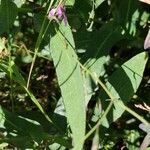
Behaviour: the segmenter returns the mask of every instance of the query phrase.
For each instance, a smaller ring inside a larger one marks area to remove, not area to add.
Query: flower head
[[[67,18],[65,12],[65,7],[62,5],[58,6],[57,8],[53,8],[49,11],[48,18],[52,20],[53,19],[61,21],[62,19],[64,22],[66,26],[67,24]]]

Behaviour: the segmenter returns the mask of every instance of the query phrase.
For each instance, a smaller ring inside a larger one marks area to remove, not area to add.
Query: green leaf
[[[114,8],[113,12],[115,21],[119,23],[121,25],[122,25],[125,30],[128,31],[129,34],[135,35],[136,31],[136,22],[137,22],[139,18],[138,1],[136,0],[127,0],[123,1],[117,0],[116,2],[115,0]]]
[[[30,97],[32,101],[39,109],[47,119],[51,124],[52,122],[52,121],[49,117],[45,112],[44,110],[38,101],[35,97],[26,87],[26,82],[20,72],[18,67],[17,67],[13,61],[10,62],[10,65],[6,62],[2,60],[0,62],[0,69],[1,69],[9,76],[11,71],[12,75],[12,79],[16,82],[21,86],[22,86],[27,93]]]
[[[19,69],[12,60],[10,63],[11,63],[11,67],[9,67],[9,65],[6,61],[2,60],[0,60],[0,67],[5,73],[6,71],[6,73],[9,77],[11,71],[12,73],[12,77],[14,81],[18,83],[22,86],[26,86],[26,83],[23,77],[19,71]]]
[[[0,38],[0,53],[6,48],[5,45],[5,41],[4,40]]]
[[[17,6],[18,7],[20,8],[24,3],[24,1],[22,0],[14,0],[14,2]]]
[[[92,2],[88,0],[76,0],[74,7],[74,11],[73,14],[75,14],[80,17],[83,21],[87,23],[89,18],[89,13],[91,12],[92,8]]]
[[[91,98],[95,93],[95,91],[97,87],[96,88],[96,83],[94,83],[94,82],[89,74],[85,73],[83,73],[84,84],[85,92],[85,102],[87,107],[89,101]]]
[[[36,14],[35,14],[33,19],[34,23],[34,28],[36,32],[39,32],[41,28],[44,18],[45,14],[40,12]]]
[[[73,6],[75,4],[75,0],[66,0],[65,5],[69,6]]]
[[[104,65],[107,61],[109,59],[107,59],[109,52],[110,48],[120,40],[124,38],[123,37],[121,33],[122,31],[120,26],[118,26],[112,22],[108,22],[110,23],[104,25],[100,30],[91,37],[91,42],[89,48],[86,53],[83,59],[87,60],[86,61],[85,66],[93,72],[97,74],[97,76],[99,76],[103,73],[104,69]]]
[[[0,108],[0,127],[4,129],[3,130],[7,132],[7,136],[3,139],[5,141],[9,141],[9,139],[12,140],[16,138],[19,136],[21,138],[21,137],[25,139],[27,138],[28,140],[25,142],[22,141],[21,143],[23,148],[26,144],[31,146],[31,143],[30,143],[32,140],[33,139],[38,142],[40,142],[43,138],[43,130],[41,126],[36,121],[30,120],[26,118],[21,118],[23,117],[16,116],[8,111],[1,107]],[[20,146],[22,146],[18,143],[21,139],[18,142],[17,142],[15,139],[14,142],[16,145]],[[15,131],[16,129],[16,133]]]
[[[135,0],[130,0],[122,1],[119,0],[115,1],[114,7],[114,11],[113,14],[114,12],[114,16],[116,20],[117,21],[119,21],[117,22],[123,25],[126,25],[127,22],[131,21],[132,16],[135,11],[136,11],[137,7],[137,1]]]
[[[95,0],[95,6],[96,8],[104,2],[106,0]]]
[[[70,148],[70,144],[68,144],[68,139],[62,135],[56,135],[50,134],[44,130],[43,126],[38,122],[38,117],[40,117],[39,121],[41,119],[41,115],[37,116],[36,120],[33,120],[23,116],[14,114],[1,107],[0,108],[0,131],[4,138],[0,139],[0,143],[6,142],[13,145],[17,146],[17,148],[25,149],[26,148],[33,148],[33,141],[39,143],[39,144],[44,140],[45,140],[50,144],[55,142],[67,147]],[[7,135],[6,136],[3,134],[7,133]],[[46,122],[46,120],[42,119]],[[31,114],[30,115],[31,117]]]
[[[0,30],[1,28],[0,33],[1,34],[5,32],[6,32],[8,33],[10,28],[11,28],[16,18],[17,14],[17,7],[15,3],[14,3],[10,0],[1,0],[0,11]]]
[[[128,101],[133,95],[137,90],[139,86],[143,76],[143,74],[148,57],[146,51],[135,56],[126,62],[117,70],[109,77],[108,81],[107,86],[111,91],[115,98],[121,98],[121,100],[126,101]]]
[[[109,52],[112,46],[114,46],[118,41],[123,39],[125,37],[120,33],[122,32],[121,27],[117,25],[113,22],[112,21],[108,23],[103,25],[99,31],[94,32],[88,32],[84,30],[80,31],[81,32],[74,33],[74,37],[76,42],[77,51],[86,51],[81,56],[82,65],[83,63],[87,69],[88,69],[99,77],[105,74],[105,69],[104,65],[107,63],[108,59]],[[86,103],[88,103],[91,97],[97,86],[96,85],[86,74],[85,77],[85,85],[86,99]]]
[[[121,99],[120,101],[116,100],[114,100],[114,103],[115,107],[113,110],[113,116],[112,121],[114,121],[120,117],[123,113],[124,111],[125,110],[121,108],[119,103],[126,102],[130,100],[136,92],[141,82],[146,63],[148,59],[146,51],[141,53],[135,56],[126,62],[118,69],[108,78],[108,82],[106,84],[107,87],[110,92],[114,97],[116,99]],[[106,101],[106,96],[105,99]]]
[[[6,143],[2,142],[4,143],[0,144],[0,149],[6,149],[6,148],[8,145],[8,143]]]
[[[144,25],[145,27],[149,19],[150,15],[150,13],[149,13],[145,11],[143,11],[141,15],[140,21],[140,25],[144,27]]]
[[[32,61],[32,57],[29,53],[29,55],[23,56],[21,58],[22,62],[25,63],[31,63]]]
[[[73,47],[74,47],[74,43],[70,27],[68,25],[64,27],[64,23],[62,23],[59,28],[56,34],[51,38],[50,43],[51,54],[55,65],[58,79],[66,111],[66,115],[70,126],[72,131],[74,143],[74,149],[78,150],[82,149],[84,139],[85,131],[85,99],[83,83],[82,75],[80,67],[77,61],[77,59],[78,59]]]

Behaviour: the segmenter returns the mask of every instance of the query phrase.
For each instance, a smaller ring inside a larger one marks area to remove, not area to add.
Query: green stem
[[[39,34],[35,47],[35,51],[32,62],[31,64],[29,73],[27,83],[27,89],[29,86],[30,80],[33,68],[33,66],[34,66],[37,55],[39,48],[40,45],[42,40],[42,36],[45,24],[46,18],[44,18],[44,20]]]
[[[27,83],[27,89],[29,86],[32,72],[35,62],[38,52],[40,45],[43,39],[46,32],[44,32],[45,28],[46,18],[47,20],[47,14],[49,11],[54,1],[55,0],[52,0],[50,3],[49,7],[45,16],[40,30],[39,35],[37,39],[35,47],[35,51],[32,62],[31,64],[29,73]],[[46,29],[47,31],[47,28]]]
[[[130,109],[130,108],[126,106],[122,103],[119,103],[122,108],[126,110],[126,111],[132,115],[140,121],[146,125],[150,126],[150,123],[138,114],[134,111]]]
[[[9,56],[9,71],[10,85],[10,98],[11,104],[12,112],[14,112],[14,105],[13,92],[13,84],[12,75],[12,71],[11,58],[11,49],[9,45],[8,47],[10,48],[8,48],[10,53]]]
[[[51,59],[51,58],[41,55],[43,54],[38,53],[37,56],[39,57],[50,61]],[[29,54],[31,53],[32,54],[36,53],[28,49],[27,50]],[[12,44],[13,47],[20,48],[18,45],[14,44]]]
[[[34,103],[35,105],[36,103],[36,105],[43,114],[48,121],[53,124],[55,124],[53,122],[45,112],[42,107],[34,96],[26,87],[22,85],[22,86],[28,94]]]
[[[57,124],[52,121],[52,120],[44,110],[38,101],[35,97],[26,87],[27,86],[21,85],[25,90],[31,99],[41,112],[49,122],[53,125],[54,125],[55,128],[61,133],[62,133],[62,131]]]
[[[10,34],[10,28],[9,24],[10,20],[9,22],[9,17],[8,16],[6,17],[7,21],[7,25],[6,23],[7,27],[7,32],[9,36],[8,37],[8,42],[7,46],[9,51],[9,69],[10,83],[10,99],[12,107],[12,112],[14,112],[14,107],[13,92],[13,86],[12,75],[12,71],[11,66],[12,68],[11,63],[11,44],[10,40],[11,38],[9,32]],[[6,8],[7,14],[9,14],[9,8],[8,7]],[[9,3],[7,0],[7,5],[9,5]]]
[[[12,37],[9,36],[8,40],[7,47],[9,51],[8,67],[9,72],[10,86],[10,91],[9,98],[10,96],[11,106],[12,112],[14,112],[14,105],[13,92],[13,85],[12,72],[12,64],[11,51],[11,45],[10,38]],[[8,32],[9,34],[9,30],[8,28]]]
[[[96,124],[85,136],[84,140],[85,140],[92,134],[93,134],[94,131],[100,126],[102,122],[105,118],[111,109],[111,108],[113,105],[113,101],[111,101],[107,108],[99,120]]]

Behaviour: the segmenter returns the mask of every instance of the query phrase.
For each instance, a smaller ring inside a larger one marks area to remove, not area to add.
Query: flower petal
[[[145,40],[144,43],[144,49],[146,49],[150,48],[150,30],[149,30]]]
[[[56,8],[54,8],[50,10],[49,13],[48,17],[50,18],[54,17],[56,12]]]
[[[62,17],[62,16],[64,12],[62,7],[60,7],[62,6],[58,7],[57,12],[58,17]]]

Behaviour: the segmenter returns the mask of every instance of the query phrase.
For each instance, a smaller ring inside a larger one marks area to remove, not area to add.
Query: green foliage
[[[101,5],[102,2],[103,4],[104,0],[97,0],[95,1],[95,5],[96,9],[99,5]]]
[[[5,32],[9,33],[9,31],[13,24],[15,19],[16,19],[17,13],[17,6],[10,0],[1,0],[0,11],[0,30],[1,28],[0,33],[1,34]]]
[[[67,0],[66,3],[67,6],[73,6],[75,2],[75,0]]]
[[[147,4],[133,0],[127,0],[123,1],[117,0],[42,0],[31,1],[9,0],[0,0],[0,149],[63,149],[61,150],[70,149],[78,150],[87,149],[123,149],[124,146],[130,149],[148,149],[150,133],[150,123],[146,120],[150,120],[149,95],[149,61],[148,57],[149,53],[142,47],[149,28],[148,22],[150,14]]]
[[[7,134],[7,136],[3,139],[0,140],[0,143],[5,142],[10,143],[17,146],[19,148],[23,149],[30,148],[34,148],[34,145],[36,148],[36,142],[41,145],[43,140],[48,142],[50,145],[54,141],[67,147],[70,147],[70,144],[68,143],[66,138],[60,135],[52,135],[48,133],[45,131],[44,130],[42,126],[45,123],[46,125],[46,121],[44,120],[41,121],[44,122],[42,125],[38,122],[35,120],[31,120],[31,119],[20,116],[17,116],[8,111],[1,107],[0,108],[0,127],[2,131],[4,130]],[[37,115],[37,117],[42,117],[39,115]]]
[[[33,102],[39,109],[47,119],[51,124],[52,122],[51,120],[46,113],[44,111],[42,107],[38,101],[34,96],[26,87],[26,83],[23,77],[19,71],[18,67],[15,65],[13,61],[9,62],[11,63],[11,67],[8,67],[10,66],[6,63],[8,62],[2,61],[1,60],[0,69],[4,70],[7,74],[9,77],[11,71],[12,76],[12,79],[19,84],[20,84],[20,87],[21,85],[30,97]]]
[[[85,98],[84,94],[83,81],[80,67],[77,61],[77,57],[74,50],[74,43],[72,35],[69,26],[66,27],[62,24],[61,24],[55,36],[51,38],[50,43],[51,54],[55,65],[59,84],[61,89],[62,96],[64,101],[64,106],[65,104],[67,118],[70,125],[72,131],[75,149],[77,150],[82,148],[84,136],[85,134]]]
[[[143,52],[135,56],[126,62],[111,75],[106,83],[107,88],[110,90],[114,98],[114,104],[114,108],[112,112],[112,116],[111,114],[109,115],[113,117],[108,118],[113,121],[109,121],[109,123],[116,121],[122,115],[125,110],[126,109],[121,108],[119,104],[120,102],[115,100],[116,99],[120,99],[125,103],[131,99],[136,92],[141,82],[145,66],[148,58],[147,53]],[[105,97],[104,95],[103,100],[104,101],[108,98],[107,96]],[[108,124],[104,125],[108,127]]]
[[[109,53],[110,48],[116,43],[123,38],[122,33],[121,35],[121,30],[120,26],[115,25],[113,22],[109,22],[109,23],[102,26],[98,33],[94,33],[94,35],[91,39],[92,41],[93,42],[89,44],[90,48],[87,52],[85,58],[86,56],[87,61],[85,62],[85,66],[93,72],[95,72],[99,77],[101,74],[104,70],[104,64],[106,64],[108,55]],[[93,49],[95,49],[94,53],[93,50]]]

